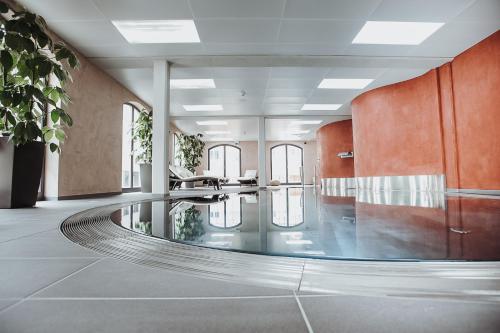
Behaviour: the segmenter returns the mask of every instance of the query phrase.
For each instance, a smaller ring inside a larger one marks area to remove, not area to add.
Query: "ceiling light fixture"
[[[375,80],[371,79],[323,79],[317,88],[324,89],[363,89]]]
[[[314,243],[310,240],[297,240],[291,239],[293,240],[288,240],[287,239],[286,244],[291,245],[310,245]]]
[[[404,45],[419,45],[445,24],[441,22],[408,22],[386,21],[367,21],[352,41],[353,44],[381,44]]]
[[[167,43],[199,43],[200,39],[194,22],[193,20],[126,20],[124,21],[112,21],[112,23],[129,43],[135,44],[146,43],[154,43],[158,44]]]
[[[221,105],[183,105],[183,108],[187,111],[211,111],[209,112],[218,111],[223,111],[223,106]]]
[[[174,79],[170,80],[170,87],[173,89],[207,89],[216,88],[215,83],[213,79]]]
[[[294,130],[296,131],[292,131],[291,134],[294,135],[306,134],[310,132],[310,130]]]
[[[294,120],[293,119],[292,124],[301,125],[318,125],[322,123],[322,120]]]
[[[234,139],[232,138],[210,138],[211,141],[215,141],[226,142],[234,141]]]
[[[196,124],[200,126],[204,126],[219,125],[226,125],[228,124],[227,121],[213,120],[210,120],[206,121],[196,121]]]
[[[307,110],[326,111],[332,111],[337,110],[343,105],[341,104],[304,104],[301,109],[302,110]]]
[[[205,131],[205,134],[210,135],[219,135],[230,134],[230,131]]]

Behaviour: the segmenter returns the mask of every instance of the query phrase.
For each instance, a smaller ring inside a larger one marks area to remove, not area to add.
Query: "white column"
[[[169,108],[170,104],[169,93],[169,80],[170,72],[169,63],[165,60],[155,60],[153,74],[153,87],[154,91],[153,104],[153,139],[152,168],[152,192],[155,194],[168,194],[169,190],[169,172],[168,168],[169,164]]]
[[[266,178],[266,137],[265,130],[266,132],[265,123],[265,117],[259,117],[258,120],[258,179],[259,187],[262,188],[266,187],[267,183]]]

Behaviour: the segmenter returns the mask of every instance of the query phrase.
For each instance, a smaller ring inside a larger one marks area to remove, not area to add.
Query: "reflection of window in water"
[[[122,211],[121,225],[129,229],[142,232],[143,228],[142,226],[140,230],[136,230],[137,226],[140,222],[140,213],[139,215],[140,204],[134,204],[136,205],[129,206],[122,208],[121,213]]]
[[[304,222],[303,190],[299,188],[288,188],[278,191],[273,191],[271,196],[272,216],[272,224],[283,227],[292,227],[300,224]]]
[[[209,224],[216,227],[223,228],[231,228],[237,226],[241,223],[241,198],[237,197],[239,198],[230,199],[221,203],[209,205]]]

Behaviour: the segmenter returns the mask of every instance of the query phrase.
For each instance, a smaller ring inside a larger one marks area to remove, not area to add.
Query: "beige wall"
[[[133,94],[123,86],[103,71],[79,54],[81,69],[72,72],[73,82],[67,85],[67,90],[72,102],[66,109],[74,121],[74,125],[66,131],[68,137],[62,148],[62,153],[59,159],[59,174],[58,197],[100,193],[121,192],[121,158],[122,136],[122,103],[133,101],[146,105]],[[50,196],[54,195],[53,191]]]
[[[304,178],[306,184],[313,184],[314,170],[316,162],[316,141],[307,141],[306,143],[302,142],[294,141],[287,142],[283,141],[268,141],[266,144],[266,159],[267,157],[266,169],[267,183],[269,183],[271,179],[270,168],[270,149],[276,145],[286,143],[293,144],[303,148],[304,170]],[[242,141],[237,145],[241,150],[241,171],[243,176],[245,170],[258,170],[258,145],[257,141]],[[208,142],[205,147],[201,165],[196,170],[196,174],[202,174],[204,170],[208,170],[208,149],[214,146],[224,143],[225,142]]]

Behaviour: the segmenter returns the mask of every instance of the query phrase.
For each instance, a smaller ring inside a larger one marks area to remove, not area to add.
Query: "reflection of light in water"
[[[327,254],[323,251],[304,250],[303,251],[299,250],[297,250],[299,251],[295,250],[297,251],[293,251],[293,253],[298,254],[316,255],[322,256]]]
[[[205,243],[205,244],[209,246],[222,247],[230,247],[232,244],[232,242],[228,241],[209,241]]]
[[[310,240],[295,239],[291,239],[286,241],[286,244],[291,245],[309,245],[314,243]]]
[[[288,232],[280,232],[280,235],[285,236],[293,236],[297,237],[298,236],[302,236],[303,234],[302,232],[298,231],[290,231]]]
[[[232,233],[214,233],[210,235],[213,237],[234,237],[234,234]]]

